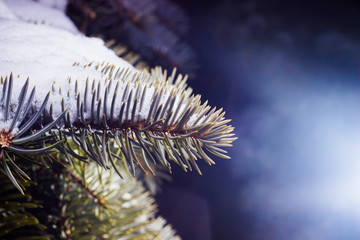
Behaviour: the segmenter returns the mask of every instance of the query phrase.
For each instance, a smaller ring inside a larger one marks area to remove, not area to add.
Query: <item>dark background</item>
[[[190,24],[189,33],[186,38],[197,54],[199,66],[195,76],[189,79],[189,85],[213,106],[223,107],[227,112],[226,117],[232,119],[238,139],[230,150],[231,160],[216,159],[216,165],[211,167],[201,162],[203,177],[194,172],[186,173],[174,167],[173,182],[163,185],[163,193],[157,196],[160,212],[175,228],[184,239],[360,239],[360,166],[360,140],[360,83],[359,79],[360,67],[360,4],[355,1],[268,1],[264,0],[246,1],[176,1],[188,15]]]

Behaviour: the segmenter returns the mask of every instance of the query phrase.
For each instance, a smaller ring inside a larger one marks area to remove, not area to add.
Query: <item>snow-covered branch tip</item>
[[[66,94],[62,94],[66,84],[58,85],[54,83],[48,93],[44,96],[37,96],[36,99],[45,99],[41,102],[33,101],[35,95],[35,86],[27,98],[29,83],[28,79],[23,84],[17,100],[11,99],[13,84],[21,84],[21,78],[14,83],[12,74],[4,79],[2,86],[2,116],[1,120],[6,127],[1,136],[8,136],[8,142],[5,141],[6,137],[2,137],[1,148],[4,168],[8,176],[15,182],[7,162],[19,173],[24,176],[15,163],[14,156],[20,156],[26,159],[27,154],[44,154],[44,158],[51,158],[51,154],[55,149],[71,162],[75,159],[86,161],[90,159],[94,160],[101,166],[107,169],[111,166],[117,169],[113,159],[124,156],[131,171],[135,174],[135,164],[145,171],[155,174],[148,161],[159,162],[169,168],[171,159],[186,171],[193,168],[201,174],[197,161],[200,157],[210,165],[215,163],[206,152],[224,158],[229,158],[221,147],[228,147],[235,139],[232,134],[233,128],[226,124],[231,120],[226,120],[222,109],[217,110],[200,101],[200,95],[193,95],[191,89],[187,87],[186,78],[176,74],[175,69],[169,77],[159,68],[153,69],[151,74],[133,72],[123,68],[117,68],[113,65],[88,63],[82,68],[93,68],[105,75],[104,79],[90,81],[89,78],[78,80],[68,79]],[[73,149],[72,143],[80,147],[76,153]]]
[[[89,38],[44,25],[35,25],[12,19],[0,18],[0,31],[7,34],[0,35],[0,75],[1,79],[0,90],[0,161],[3,166],[0,170],[11,179],[15,186],[22,192],[23,187],[18,183],[17,178],[30,179],[19,166],[22,160],[26,160],[32,164],[46,166],[55,161],[65,165],[77,160],[86,162],[95,161],[105,169],[114,168],[120,176],[121,169],[115,161],[120,159],[126,161],[125,168],[135,174],[136,166],[148,173],[155,174],[153,166],[157,163],[164,165],[171,173],[171,162],[174,162],[186,171],[194,169],[201,174],[197,161],[202,157],[209,165],[214,164],[211,154],[224,158],[229,158],[223,147],[229,147],[235,139],[232,126],[228,125],[230,120],[224,118],[225,112],[221,109],[212,108],[205,102],[201,102],[200,95],[194,95],[191,88],[187,87],[187,76],[177,75],[175,70],[168,76],[166,71],[156,68],[147,73],[140,72],[105,46],[103,41],[95,38]]]

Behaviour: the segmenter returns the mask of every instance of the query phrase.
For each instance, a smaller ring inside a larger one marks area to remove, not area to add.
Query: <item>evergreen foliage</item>
[[[0,239],[144,239],[181,239],[162,217],[157,216],[157,206],[150,193],[155,193],[159,175],[166,179],[174,163],[186,171],[194,169],[201,174],[197,161],[202,158],[210,165],[214,164],[211,155],[229,159],[222,147],[228,147],[236,139],[222,109],[211,108],[206,102],[202,103],[199,95],[194,95],[186,83],[187,77],[177,73],[175,68],[170,75],[160,68],[149,68],[139,55],[128,52],[126,47],[117,44],[124,39],[98,31],[101,22],[94,22],[93,34],[105,34],[105,38],[117,38],[112,42],[108,42],[108,46],[140,69],[146,68],[143,72],[103,62],[75,62],[70,68],[79,72],[83,71],[102,77],[78,80],[68,76],[66,85],[40,86],[40,91],[19,76],[15,80],[16,68],[12,69],[15,75],[1,72],[0,97],[0,118],[3,127],[0,133],[0,222]],[[125,19],[123,25],[132,22],[138,28],[152,16],[157,16],[156,24],[161,24],[180,35],[184,34],[181,23],[155,8],[151,8],[144,12],[146,6],[140,5],[136,7],[128,2],[120,1],[70,1],[69,9],[80,3],[82,11],[88,7],[101,6],[96,14],[108,14],[110,4],[115,4],[117,17]],[[158,1],[157,7],[165,6],[177,12],[177,8],[165,1]],[[148,190],[143,186],[141,178],[145,180]],[[14,94],[14,89],[20,89],[19,93]],[[147,6],[153,6],[153,2],[149,1]],[[129,45],[131,37],[124,42]],[[152,61],[150,66],[158,61]]]

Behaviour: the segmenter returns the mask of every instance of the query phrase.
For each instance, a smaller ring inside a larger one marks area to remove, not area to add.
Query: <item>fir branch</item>
[[[179,239],[170,226],[166,226],[166,222],[161,218],[155,217],[156,209],[155,202],[139,183],[123,172],[124,178],[121,182],[117,175],[112,171],[106,171],[98,172],[98,165],[94,164],[74,163],[73,168],[70,168],[62,174],[63,197],[60,199],[63,203],[62,212],[63,217],[62,236],[63,239],[164,239]],[[100,204],[96,199],[103,199],[106,203],[106,207]],[[89,191],[98,197],[89,199],[88,194]],[[78,178],[83,180],[81,186],[77,183]]]
[[[84,184],[84,183],[80,178],[76,176],[71,172],[69,172],[69,175],[72,180],[76,183],[77,183],[79,187],[83,189],[87,196],[90,195],[91,198],[95,200],[94,201],[100,205],[105,209],[107,209],[108,208],[105,200],[99,196],[92,190]],[[70,189],[67,189],[67,191],[70,191]]]
[[[166,225],[164,220],[155,216],[156,208],[155,201],[139,182],[134,181],[135,169],[140,168],[147,173],[155,174],[154,165],[160,163],[171,172],[171,163],[175,162],[185,171],[194,169],[201,174],[197,162],[201,157],[210,165],[215,163],[207,154],[211,153],[224,158],[229,158],[222,148],[230,146],[235,139],[222,110],[217,110],[200,101],[200,95],[194,95],[186,83],[187,76],[177,75],[175,69],[170,76],[158,67],[143,74],[125,63],[104,47],[101,42],[75,36],[65,32],[52,30],[46,26],[34,26],[7,19],[0,19],[5,24],[0,29],[8,34],[0,39],[10,49],[1,48],[3,52],[0,92],[0,121],[2,128],[0,135],[0,161],[3,167],[1,171],[12,188],[16,188],[27,197],[26,183],[30,178],[23,165],[49,167],[49,163],[57,162],[62,164],[43,171],[52,181],[41,183],[42,178],[33,172],[41,172],[44,168],[35,169],[30,176],[35,177],[40,187],[50,188],[51,202],[46,198],[41,200],[50,208],[42,217],[55,219],[51,229],[54,236],[61,230],[61,239],[178,239],[171,227]],[[178,43],[178,38],[165,26],[152,26],[143,21],[148,13],[146,7],[132,12],[141,20],[137,25],[145,29],[138,40],[152,43],[150,49],[174,65],[182,65],[173,59],[183,59]],[[44,49],[48,55],[54,57],[47,72],[52,76],[43,77],[42,73],[33,74],[40,79],[40,91],[36,92],[32,80],[20,78],[20,73],[32,74],[35,66],[43,66]],[[30,33],[31,42],[44,41],[46,48],[29,52],[15,26],[19,26],[21,32]],[[34,205],[24,203],[4,207],[6,217]],[[5,234],[25,225],[33,225],[38,219],[30,217],[32,221],[21,220],[19,225],[14,226],[5,225]],[[97,63],[86,60],[94,57],[111,61],[124,67],[105,62]],[[65,53],[59,52],[68,42],[77,46],[80,50],[67,46]],[[30,66],[22,68],[18,62],[23,61],[24,55]],[[18,70],[17,80],[13,81],[13,74],[3,75]],[[145,36],[150,33],[154,36],[149,42]],[[71,64],[79,58],[85,62]],[[137,34],[139,29],[134,28],[133,34]],[[22,229],[21,234],[27,235],[26,230]],[[167,16],[162,15],[161,23]],[[170,43],[168,49],[163,44]],[[50,78],[55,82],[46,82]],[[133,5],[126,8],[139,7]],[[174,50],[171,54],[167,49]]]
[[[51,96],[47,94],[38,111],[33,110],[26,116],[19,116],[23,112],[27,112],[23,103],[28,85],[26,81],[19,96],[22,100],[17,103],[11,103],[11,87],[7,88],[6,77],[2,92],[6,92],[5,117],[12,118],[12,123],[9,130],[3,130],[3,142],[2,151],[6,152],[10,159],[12,154],[26,155],[43,153],[49,159],[54,149],[64,155],[67,162],[72,163],[74,158],[84,161],[93,160],[106,169],[114,165],[112,159],[114,154],[120,149],[126,160],[131,171],[135,174],[135,164],[147,172],[154,173],[148,161],[159,162],[170,169],[170,159],[186,171],[194,169],[201,175],[197,160],[202,157],[210,166],[215,162],[207,155],[206,151],[222,158],[229,158],[222,148],[230,146],[235,139],[232,134],[233,128],[226,124],[231,120],[226,120],[222,109],[217,110],[200,101],[200,95],[192,95],[192,89],[187,88],[186,81],[187,77],[177,76],[175,71],[168,77],[166,72],[158,68],[152,70],[150,75],[117,68],[113,65],[91,63],[83,65],[84,69],[91,68],[101,72],[105,79],[93,80],[91,85],[88,79],[72,81],[69,77],[68,91],[66,97],[61,95],[61,85],[58,91],[56,85],[52,85]],[[61,114],[53,112],[52,107],[61,98]],[[5,170],[16,186],[16,180],[12,175],[5,161],[4,164]],[[70,146],[72,142],[80,148],[76,154]],[[14,125],[19,127],[13,136],[9,135]],[[17,106],[16,111],[8,111],[10,105]],[[9,78],[9,86],[12,86],[12,74]],[[68,104],[76,102],[76,107]],[[34,143],[42,147],[34,148]],[[25,123],[17,122],[19,118]]]

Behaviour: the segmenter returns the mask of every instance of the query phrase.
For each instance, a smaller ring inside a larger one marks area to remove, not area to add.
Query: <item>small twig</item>
[[[95,202],[99,203],[102,207],[106,209],[108,208],[105,199],[100,197],[93,191],[90,188],[86,187],[82,180],[78,177],[74,175],[74,174],[70,172],[69,174],[72,179],[75,180],[76,183],[85,190],[85,192],[89,194],[93,199],[97,199],[96,200]]]

